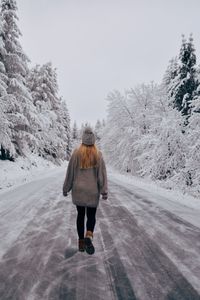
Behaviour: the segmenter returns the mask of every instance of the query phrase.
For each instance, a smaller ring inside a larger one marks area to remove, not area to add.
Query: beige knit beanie
[[[94,145],[95,143],[95,136],[92,130],[88,125],[87,127],[85,127],[83,132],[82,139],[82,143],[86,145]]]

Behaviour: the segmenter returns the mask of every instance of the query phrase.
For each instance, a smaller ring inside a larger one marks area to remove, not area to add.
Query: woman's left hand
[[[107,200],[108,196],[107,193],[103,193],[105,194],[102,194],[102,198],[103,200]]]

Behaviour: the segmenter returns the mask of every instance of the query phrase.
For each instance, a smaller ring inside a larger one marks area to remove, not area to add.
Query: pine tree
[[[10,125],[8,119],[7,121],[6,115],[3,111],[2,106],[2,100],[0,97],[0,159],[3,159],[14,160],[15,150],[10,137],[11,137],[11,132],[9,126]]]
[[[105,127],[106,126],[106,122],[104,118],[102,121],[102,127]]]
[[[8,79],[4,63],[3,58],[6,53],[5,44],[4,45],[2,26],[2,20],[0,16],[0,159],[6,159],[13,160],[15,155],[15,150],[12,141],[11,132],[11,128],[10,130],[11,125],[7,118],[7,113],[13,109],[13,104],[12,99],[7,93],[7,87],[8,89],[7,83]]]
[[[188,127],[186,132],[188,140],[189,149],[189,153],[186,166],[186,177],[188,185],[192,185],[196,190],[199,194],[200,190],[200,171],[199,173],[200,167],[200,141],[199,137],[200,129],[200,69],[198,69],[197,79],[198,83],[198,86],[193,100],[190,107],[191,109],[191,115],[189,119],[189,122]],[[187,179],[189,178],[190,180]]]
[[[172,101],[174,86],[176,86],[177,77],[178,73],[178,58],[176,57],[174,58],[172,58],[169,62],[169,64],[165,73],[163,79],[162,85],[163,87],[166,91],[167,97],[168,95],[169,104],[172,104],[171,99]]]
[[[68,158],[71,152],[71,142],[70,119],[68,110],[66,104],[58,95],[58,90],[57,73],[50,63],[40,66],[36,66],[31,72],[28,67],[28,59],[20,45],[19,38],[21,34],[17,24],[17,5],[15,0],[2,0],[1,4],[0,21],[0,115],[1,119],[0,136],[0,157],[7,158],[16,156],[16,152],[19,155],[26,155],[30,150],[45,157],[51,157],[60,159]]]
[[[190,35],[188,43],[185,39],[183,35],[182,44],[179,56],[180,64],[178,70],[178,74],[177,74],[174,87],[172,89],[172,94],[174,106],[175,107],[180,111],[181,111],[183,115],[188,116],[190,115],[190,105],[193,98],[193,95],[197,87],[196,78],[195,80],[196,74],[196,67],[195,69],[196,62],[196,58],[195,51],[193,43],[193,39],[192,35]]]
[[[69,113],[66,102],[61,98],[61,103],[59,109],[56,110],[56,113],[58,117],[58,135],[63,142],[63,151],[64,149],[66,154],[66,158],[68,161],[71,155],[72,147],[71,131],[70,122],[70,118]]]
[[[95,125],[95,130],[94,131],[96,138],[97,141],[99,141],[101,137],[101,133],[102,125],[99,119],[98,119]]]
[[[6,111],[7,118],[10,124],[12,139],[17,153],[21,155],[26,147],[34,147],[34,136],[32,135],[37,125],[37,121],[36,112],[32,103],[32,100],[26,84],[26,78],[28,71],[28,59],[23,50],[19,42],[19,38],[21,34],[16,22],[18,20],[17,13],[17,5],[15,0],[2,0],[1,7],[2,29],[2,39],[5,46],[5,51],[2,55],[2,60],[4,64],[6,72],[6,76],[8,77],[7,84],[7,93],[11,96],[13,104],[9,106],[7,113]]]
[[[56,69],[53,68],[51,63],[48,63],[41,66],[38,65],[32,69],[28,78],[28,82],[29,88],[31,92],[34,104],[36,108],[39,121],[39,125],[36,137],[38,141],[37,148],[41,156],[51,158],[51,157],[60,159],[68,158],[71,152],[71,141],[70,120],[68,110],[66,104],[58,95],[58,87]]]
[[[163,81],[166,86],[169,86],[171,81],[177,76],[178,68],[178,61],[177,57],[173,58],[169,61],[169,64],[163,78]]]
[[[73,125],[72,132],[72,138],[73,140],[77,140],[78,138],[78,129],[76,121],[75,120]]]

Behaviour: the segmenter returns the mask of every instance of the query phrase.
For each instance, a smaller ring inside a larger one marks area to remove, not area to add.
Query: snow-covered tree
[[[36,135],[35,135],[38,142],[37,147],[40,155],[44,157],[62,158],[69,157],[71,150],[71,139],[70,120],[68,110],[66,104],[58,95],[58,88],[56,68],[55,70],[50,62],[41,66],[38,65],[32,69],[29,75],[28,80],[29,89],[30,89],[33,101],[37,111],[37,115],[39,120],[39,126]]]
[[[190,35],[188,43],[183,36],[182,43],[179,56],[179,65],[176,77],[173,80],[173,84],[170,89],[172,97],[173,104],[178,110],[182,112],[182,114],[187,116],[190,115],[190,104],[193,98],[193,95],[197,87],[196,78],[195,80],[196,74],[196,58],[195,51],[193,43],[193,39]]]
[[[0,116],[1,120],[0,133],[0,157],[13,158],[17,155],[27,155],[29,151],[34,152],[45,157],[58,158],[58,159],[69,158],[71,151],[71,134],[69,113],[65,102],[58,95],[58,90],[57,73],[50,63],[40,66],[36,66],[31,72],[28,67],[28,58],[24,52],[19,41],[20,31],[17,25],[17,5],[15,0],[2,0],[0,14]]]
[[[123,95],[117,90],[110,93],[107,98],[108,102],[108,115],[106,125],[103,130],[102,135],[101,144],[104,150],[106,158],[110,164],[117,168],[121,170],[127,169],[127,166],[132,164],[132,160],[133,156],[131,155],[132,147],[132,131],[134,128],[135,121],[134,123],[133,111],[131,109],[130,102],[127,98],[127,95]]]
[[[94,128],[94,132],[96,137],[96,139],[98,142],[101,138],[101,133],[102,125],[100,120],[98,119],[96,123]]]
[[[180,113],[168,105],[166,98],[159,86],[153,84],[147,85],[143,84],[133,89],[126,91],[124,95],[118,92],[111,93],[108,98],[109,99],[107,124],[103,133],[102,144],[108,161],[114,166],[124,171],[128,170],[135,174],[142,176],[149,176],[153,179],[162,180],[171,177],[184,167],[185,161],[186,148],[184,140],[184,136],[182,131],[183,127],[183,119]]]
[[[141,150],[138,160],[141,168],[139,172],[142,176],[149,176],[153,179],[160,180],[165,180],[174,176],[179,171],[184,168],[186,160],[187,147],[184,134],[183,133],[184,120],[178,111],[167,106],[165,110],[160,109],[160,116],[157,116],[157,122],[153,123],[150,131],[148,135],[142,136],[140,141],[137,142]]]
[[[106,126],[106,122],[104,118],[102,121],[102,127],[105,127]]]
[[[172,58],[169,62],[169,64],[165,73],[163,79],[162,85],[164,90],[165,90],[168,97],[168,101],[171,106],[173,104],[172,100],[173,98],[174,88],[178,83],[177,84],[178,78],[178,69],[179,67],[178,62],[178,58],[176,57],[174,58]]]
[[[76,121],[74,121],[72,129],[72,149],[74,149],[78,147],[81,142],[82,135],[83,123],[81,128],[79,128]]]
[[[72,131],[72,138],[73,140],[77,140],[78,138],[78,129],[76,121],[74,121]]]
[[[186,133],[189,149],[185,172],[184,173],[184,177],[188,180],[186,181],[187,185],[190,185],[195,189],[196,193],[200,193],[200,140],[199,136],[200,132],[200,73],[198,79],[199,85],[196,92],[196,95],[193,100],[191,104],[191,115],[189,119],[189,124],[188,124]]]
[[[106,126],[103,126],[103,121],[101,122],[98,118],[94,127],[94,132],[96,140],[96,144],[99,149],[103,148],[102,147],[101,144],[101,140],[103,133],[104,127]]]
[[[28,59],[20,45],[19,38],[21,34],[17,24],[17,6],[15,0],[2,0],[1,5],[2,35],[2,40],[5,46],[5,51],[1,54],[1,58],[4,65],[7,78],[7,92],[11,99],[12,103],[7,103],[7,110],[6,115],[9,122],[13,142],[15,146],[15,149],[18,154],[24,154],[24,150],[28,147],[34,147],[34,138],[33,133],[37,124],[37,118],[30,94],[26,84],[26,78],[28,71],[28,64],[27,66]]]
[[[129,171],[133,174],[147,177],[160,182],[169,188],[177,186],[184,190],[189,190],[198,196],[200,192],[200,141],[199,137],[200,127],[200,69],[196,69],[196,56],[195,56],[192,36],[190,36],[189,41],[183,40],[179,60],[176,58],[171,60],[163,79],[163,83],[159,86],[152,83],[148,85],[143,84],[122,93],[115,91],[108,95],[108,114],[101,141],[106,160],[112,165],[122,171]]]
[[[3,159],[14,160],[15,150],[13,144],[11,140],[11,131],[9,127],[9,122],[6,117],[6,115],[3,111],[1,105],[2,103],[0,98],[0,159]]]
[[[56,111],[56,113],[58,117],[58,135],[63,143],[63,148],[65,151],[66,155],[66,159],[69,160],[71,154],[72,148],[71,128],[70,125],[70,118],[69,113],[66,102],[61,98],[61,102],[59,107]]]
[[[13,104],[12,100],[13,100],[7,93],[7,88],[8,88],[7,84],[8,80],[4,63],[3,58],[5,56],[6,52],[3,36],[2,25],[2,19],[0,15],[0,159],[6,159],[13,160],[15,155],[15,149],[12,142],[11,131],[10,126],[11,128],[11,125],[7,118],[7,113],[13,109]]]

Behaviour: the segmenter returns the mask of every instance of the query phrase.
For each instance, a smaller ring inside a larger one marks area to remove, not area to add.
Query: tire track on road
[[[49,256],[57,234],[63,222],[63,212],[60,208],[66,209],[63,200],[60,200],[60,196],[55,197],[51,195],[52,198],[45,202],[31,221],[26,226],[17,239],[3,257],[0,263],[0,280],[2,284],[0,290],[0,299],[4,299],[27,300],[30,291],[39,278],[41,273],[44,268]],[[57,218],[53,219],[54,211]],[[49,215],[47,214],[49,209]]]
[[[96,251],[94,255],[90,256],[87,254],[78,252],[77,246],[78,238],[76,228],[76,216],[77,214],[76,209],[71,200],[71,195],[68,198],[70,204],[69,211],[69,217],[66,228],[59,232],[59,234],[64,236],[65,246],[64,243],[55,242],[51,250],[51,254],[39,279],[38,285],[34,289],[34,300],[42,299],[43,300],[58,300],[79,299],[84,300],[93,299],[102,300],[111,299],[110,294],[106,287],[107,278],[105,276],[106,274],[101,256],[102,250],[102,245],[99,236],[98,229],[95,233],[94,244],[95,242]]]
[[[177,215],[140,196],[136,195],[130,190],[118,185],[112,185],[112,188],[117,189],[117,197],[120,202],[120,195],[125,201],[125,206],[132,208],[131,209],[132,214],[136,219],[139,224],[154,240],[162,249],[179,269],[183,274],[200,294],[200,284],[199,280],[200,276],[200,229]],[[130,204],[127,206],[127,199],[129,199]]]
[[[104,246],[104,254],[103,256],[107,272],[109,275],[109,279],[116,299],[121,300],[125,299],[128,300],[137,300],[136,296],[129,278],[123,264],[119,254],[114,244],[114,241],[112,236],[110,233],[110,226],[105,217],[106,213],[105,207],[102,202],[101,205],[101,209],[100,207],[102,219],[99,223],[103,240]],[[109,194],[110,196],[110,191]]]
[[[195,300],[200,299],[200,297],[198,293],[160,248],[150,237],[143,228],[138,225],[137,221],[127,208],[123,207],[115,195],[116,191],[112,191],[112,185],[110,185],[109,200],[102,205],[105,218],[105,224],[107,221],[107,230],[111,236],[110,243],[112,243],[111,249],[117,247],[121,259],[124,265],[136,295],[136,298],[141,299],[163,300],[170,299],[183,300],[190,299]],[[106,232],[106,227],[103,231]]]

